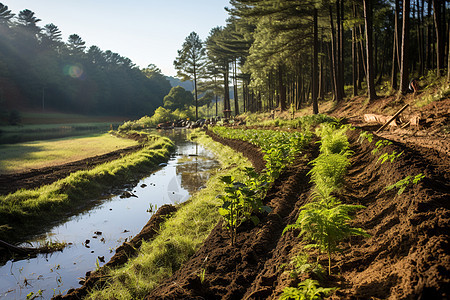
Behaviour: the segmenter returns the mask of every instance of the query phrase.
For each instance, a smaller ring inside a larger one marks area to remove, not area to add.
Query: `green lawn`
[[[97,134],[83,137],[67,138],[54,140],[26,142],[18,144],[14,144],[0,145],[0,174],[28,171],[27,170],[62,164],[79,160],[93,156],[104,154],[113,151],[135,145],[138,142],[128,139],[120,138],[107,134]]]

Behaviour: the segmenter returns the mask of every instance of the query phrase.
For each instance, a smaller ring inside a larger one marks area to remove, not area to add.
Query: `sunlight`
[[[68,75],[72,77],[73,78],[77,78],[84,79],[84,72],[83,68],[80,64],[77,64],[73,65],[65,65],[63,71],[65,75]]]

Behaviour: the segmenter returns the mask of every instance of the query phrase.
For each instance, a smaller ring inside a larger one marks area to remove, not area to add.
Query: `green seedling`
[[[355,205],[339,204],[331,207],[323,202],[313,202],[304,205],[299,215],[295,224],[288,225],[284,230],[283,233],[291,229],[300,229],[299,235],[305,240],[313,243],[305,246],[306,249],[313,248],[318,248],[320,252],[326,252],[328,256],[328,273],[331,274],[331,255],[340,250],[336,244],[346,238],[359,235],[368,237],[369,236],[363,229],[351,227],[349,222],[352,218],[350,214],[365,207],[361,205]]]
[[[413,177],[409,175],[403,179],[402,179],[395,183],[387,187],[386,186],[386,190],[390,190],[394,188],[396,188],[398,189],[397,194],[400,195],[402,194],[407,187],[411,184],[418,184],[424,177],[425,179],[425,175],[421,173],[420,173]]]
[[[391,163],[396,159],[400,157],[403,153],[403,151],[397,154],[396,150],[395,152],[394,150],[391,154],[387,153],[388,152],[381,154],[377,161],[377,164],[380,160],[381,162],[381,164],[389,160]]]
[[[366,132],[368,131],[365,131],[361,132],[358,140],[361,145],[363,143],[366,138],[370,144],[371,143],[373,139],[373,134],[371,133]]]
[[[226,226],[230,230],[231,236],[231,244],[234,245],[236,238],[236,232],[238,227],[243,223],[248,220],[252,221],[255,225],[259,223],[259,218],[253,214],[259,212],[270,212],[271,210],[269,207],[262,205],[262,201],[258,196],[258,191],[251,187],[241,182],[236,181],[234,177],[230,176],[222,176],[221,181],[227,185],[225,188],[225,195],[219,195],[218,197],[222,202],[219,212],[226,222]]]
[[[337,289],[335,288],[326,288],[320,287],[318,281],[310,279],[306,279],[298,284],[297,288],[293,287],[285,287],[279,299],[282,300],[303,300],[322,299]]]
[[[391,145],[392,143],[391,141],[385,140],[380,140],[375,143],[376,148],[372,150],[372,154],[374,155],[379,151],[386,146]]]
[[[291,278],[298,278],[299,275],[304,274],[312,273],[313,274],[318,278],[322,278],[323,276],[324,271],[322,267],[318,262],[314,263],[310,263],[309,260],[309,255],[305,253],[301,253],[297,255],[296,255],[291,259],[290,264],[292,270],[290,274]]]

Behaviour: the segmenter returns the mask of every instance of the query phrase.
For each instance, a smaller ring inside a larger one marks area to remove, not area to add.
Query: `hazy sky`
[[[76,33],[86,42],[86,46],[96,45],[104,51],[110,50],[130,59],[140,67],[145,67],[151,63],[157,65],[165,75],[175,76],[176,72],[173,66],[173,62],[185,38],[193,31],[197,32],[202,40],[205,40],[212,28],[218,26],[224,26],[228,16],[223,7],[229,6],[229,0],[130,0],[126,1],[110,0],[0,0],[5,5],[16,15],[23,9],[28,9],[34,12],[36,17],[43,20],[37,24],[41,27],[53,22],[62,32],[65,43],[69,35]]]

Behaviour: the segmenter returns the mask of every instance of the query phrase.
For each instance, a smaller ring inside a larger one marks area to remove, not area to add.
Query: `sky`
[[[161,69],[163,74],[170,76],[176,76],[176,71],[173,66],[173,62],[186,37],[194,30],[204,42],[211,29],[217,26],[225,26],[228,15],[224,8],[229,6],[229,0],[130,0],[126,1],[110,0],[0,0],[2,4],[6,5],[16,16],[21,10],[28,9],[34,12],[36,17],[42,20],[37,24],[41,27],[51,23],[55,24],[61,30],[63,39],[66,43],[69,34],[78,34],[86,43],[87,49],[92,45],[97,45],[102,51],[110,50],[130,59],[141,68],[154,64]]]

